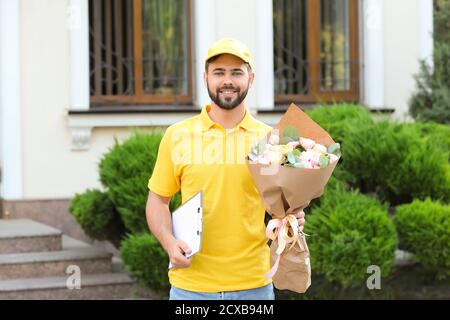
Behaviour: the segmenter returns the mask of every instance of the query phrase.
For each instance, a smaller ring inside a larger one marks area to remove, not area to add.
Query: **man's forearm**
[[[162,205],[154,205],[151,209],[147,207],[147,223],[152,233],[159,241],[163,247],[167,251],[168,249],[168,244],[175,239],[174,238],[172,228],[172,220],[170,212],[168,206]]]

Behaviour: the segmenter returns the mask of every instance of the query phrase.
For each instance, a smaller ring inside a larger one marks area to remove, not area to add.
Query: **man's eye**
[[[215,72],[214,75],[222,75],[225,73],[221,72]]]
[[[244,74],[241,72],[233,72],[233,75],[238,76],[240,76]]]

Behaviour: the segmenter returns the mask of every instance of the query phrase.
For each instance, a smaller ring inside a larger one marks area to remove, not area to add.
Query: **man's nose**
[[[227,86],[233,85],[233,83],[231,79],[231,75],[229,74],[225,74],[222,84],[222,85]]]

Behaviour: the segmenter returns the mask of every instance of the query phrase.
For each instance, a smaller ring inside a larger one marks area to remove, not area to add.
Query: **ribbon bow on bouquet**
[[[287,245],[291,244],[288,250],[292,249],[297,242],[302,251],[306,250],[305,249],[300,240],[299,226],[297,219],[294,215],[290,214],[281,219],[277,218],[270,220],[266,228],[266,235],[271,241],[278,240],[278,246],[276,250],[276,253],[278,256],[275,263],[268,273],[266,273],[266,279],[270,279],[274,276],[278,269],[281,256],[287,246]],[[292,230],[292,235],[290,235],[290,230]],[[302,235],[306,235],[306,234],[302,232]]]

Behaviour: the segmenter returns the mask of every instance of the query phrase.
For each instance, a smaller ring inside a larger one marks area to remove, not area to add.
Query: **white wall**
[[[363,0],[362,4],[360,21],[362,21],[360,33],[362,48],[361,52],[362,54],[363,67],[360,78],[362,82],[361,102],[366,106],[373,109],[381,108],[385,108],[384,83],[385,76],[384,69],[384,62],[385,58],[384,49],[384,33],[383,31],[385,27],[383,10],[384,6],[384,1],[380,0]]]
[[[23,125],[22,120],[21,89],[21,54],[20,33],[21,29],[20,22],[20,0],[0,0],[0,108],[0,163],[2,174],[0,197],[6,199],[20,199],[23,194],[23,150],[22,129]]]
[[[94,129],[90,143],[90,149],[84,152],[71,151],[71,133],[66,123],[67,110],[70,104],[70,31],[67,24],[67,16],[68,0],[27,0],[22,2],[21,19],[22,72],[21,93],[23,112],[22,118],[23,124],[24,148],[24,191],[23,198],[30,199],[66,198],[70,197],[76,192],[82,192],[88,187],[99,187],[97,168],[97,164],[101,156],[113,142],[113,136],[117,135],[121,140],[128,135],[128,129]]]
[[[432,5],[424,5],[420,2],[430,2],[433,0],[402,0],[390,1],[384,0],[384,46],[385,60],[384,67],[385,79],[384,83],[385,103],[387,107],[391,107],[396,109],[395,118],[400,119],[407,119],[408,105],[408,100],[416,89],[413,76],[419,72],[419,59],[430,58],[432,54],[432,37],[431,32],[423,32],[423,28],[432,28]]]
[[[21,19],[22,35],[21,33],[22,55],[22,95],[24,132],[24,169],[25,183],[24,198],[57,197],[66,196],[77,176],[73,171],[77,159],[69,153],[68,136],[64,121],[64,110],[69,104],[69,43],[66,13],[68,0],[28,0],[22,2]]]
[[[193,24],[194,35],[193,37],[195,46],[194,69],[195,74],[194,78],[195,84],[194,82],[196,96],[195,97],[195,104],[200,108],[211,100],[203,83],[204,66],[204,62],[208,48],[213,41],[215,41],[216,35],[215,1],[207,0],[195,0],[193,6]]]

